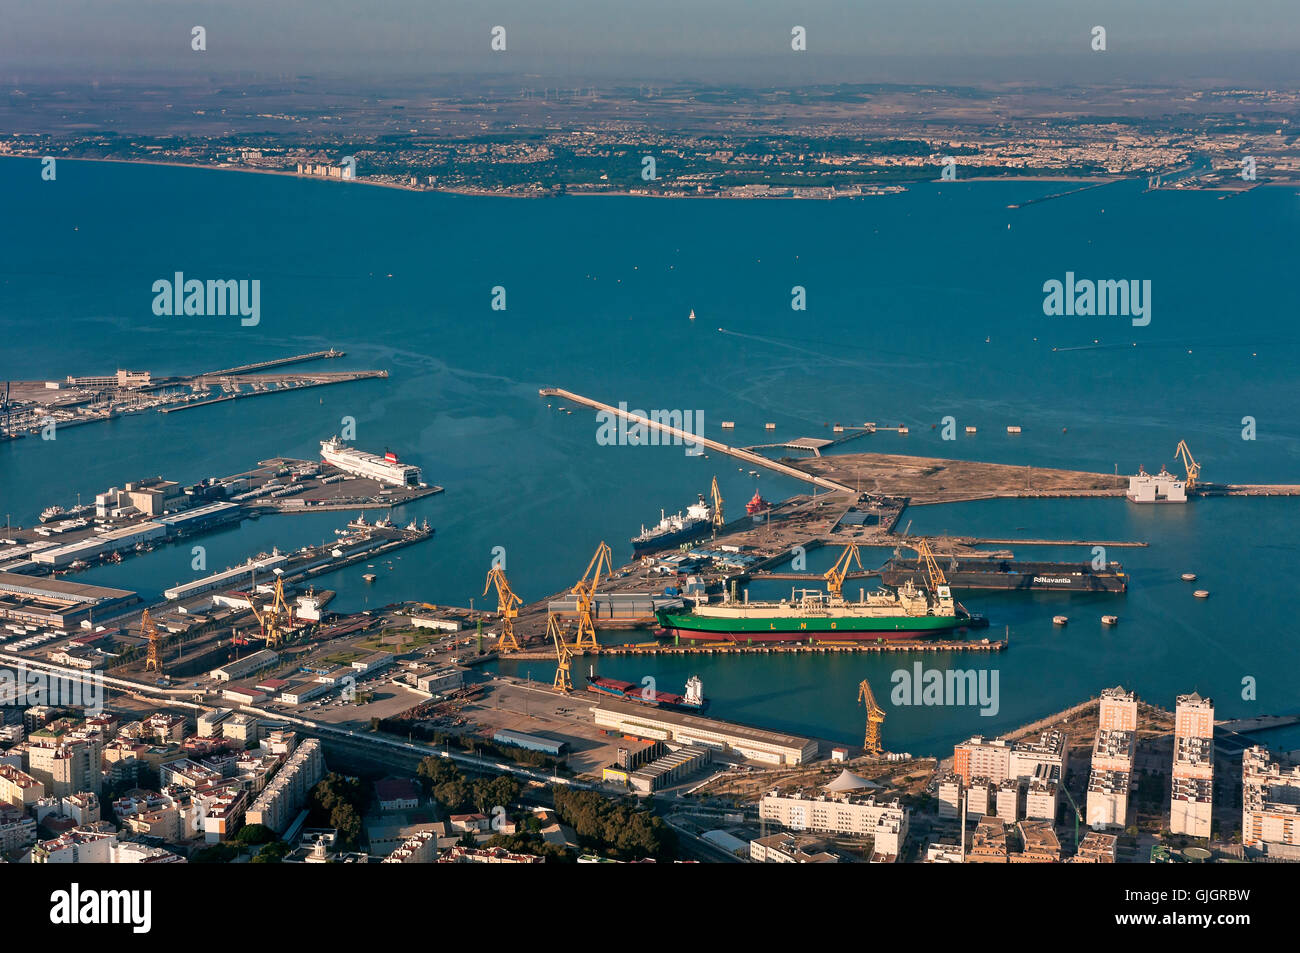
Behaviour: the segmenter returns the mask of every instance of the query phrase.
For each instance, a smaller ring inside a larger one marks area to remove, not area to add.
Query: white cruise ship
[[[400,462],[394,453],[388,452],[381,456],[350,447],[336,435],[321,443],[321,457],[323,462],[349,474],[399,486],[420,486],[422,475],[421,467]]]

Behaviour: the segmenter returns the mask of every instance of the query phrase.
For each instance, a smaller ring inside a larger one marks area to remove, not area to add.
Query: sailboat
[[[691,309],[689,315],[689,320],[693,321],[697,318],[693,309]]]

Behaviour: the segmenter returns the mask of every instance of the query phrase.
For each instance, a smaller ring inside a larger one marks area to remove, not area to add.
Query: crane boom
[[[948,582],[937,562],[927,540],[923,537],[917,539],[916,543],[910,544],[917,553],[920,560],[924,563],[931,592],[938,593],[941,586],[946,587]]]
[[[725,524],[724,509],[724,501],[719,488],[716,476],[715,474],[712,479],[711,490],[711,498],[713,506],[712,521],[715,531],[722,528]]]
[[[1185,440],[1180,440],[1175,450],[1175,460],[1181,460],[1186,470],[1185,489],[1191,492],[1196,486],[1199,479],[1200,467],[1192,455]]]
[[[147,642],[147,655],[145,667],[146,672],[151,670],[161,674],[161,664],[159,654],[159,648],[160,636],[147,608],[142,612],[141,625],[141,633]]]
[[[548,633],[551,637],[556,650],[557,662],[557,668],[553,684],[553,689],[566,695],[573,691],[570,673],[572,655],[564,640],[558,621],[554,615],[549,615],[548,620]]]
[[[856,542],[849,542],[834,565],[823,575],[827,582],[827,589],[835,600],[842,600],[842,586],[852,563],[856,562],[859,569],[863,568]]]
[[[577,582],[571,591],[577,598],[578,626],[574,646],[577,650],[589,649],[598,652],[599,646],[596,639],[594,621],[594,600],[603,572],[608,577],[612,572],[612,553],[610,547],[603,540],[597,548],[584,576]]]
[[[260,612],[256,604],[256,593],[250,590],[249,603],[254,616],[260,624],[263,638],[267,648],[279,648],[283,643],[285,629],[292,625],[293,615],[285,599],[282,576],[277,575],[271,604]]]
[[[883,752],[882,739],[882,730],[885,719],[885,711],[878,705],[868,680],[864,678],[859,685],[858,702],[866,707],[867,719],[864,747],[866,754],[870,757],[879,757]]]
[[[501,631],[497,642],[498,651],[503,654],[519,650],[520,647],[514,633],[513,623],[518,614],[518,606],[524,601],[512,591],[503,570],[495,566],[488,573],[483,594],[485,597],[494,584],[496,588],[498,603],[497,609],[501,619]]]

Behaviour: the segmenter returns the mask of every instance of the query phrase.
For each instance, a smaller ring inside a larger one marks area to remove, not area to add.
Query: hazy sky
[[[296,74],[473,73],[512,72],[636,79],[768,80],[774,84],[807,81],[968,82],[1018,80],[1037,82],[1220,77],[1282,84],[1296,79],[1300,48],[1300,0],[792,0],[240,0],[0,0],[0,74],[8,80],[47,70],[116,74],[137,70]],[[790,29],[797,24],[808,28],[808,51],[797,55],[790,50]],[[499,24],[507,27],[507,53],[491,52],[489,30]],[[1108,51],[1099,55],[1088,48],[1093,25],[1106,27]],[[192,26],[206,27],[208,50],[198,54],[189,49]]]

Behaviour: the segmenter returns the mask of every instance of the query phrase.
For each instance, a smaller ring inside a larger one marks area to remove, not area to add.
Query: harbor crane
[[[554,691],[564,694],[569,694],[573,690],[570,672],[572,655],[568,646],[565,642],[560,626],[555,616],[551,614],[548,618],[547,631],[555,646],[557,659],[557,668],[553,684]]]
[[[714,530],[714,535],[723,528],[725,523],[724,510],[724,501],[719,488],[716,475],[712,477],[711,496],[713,510],[712,515],[712,522]]]
[[[145,664],[145,672],[152,671],[162,674],[159,650],[160,636],[148,610],[144,609],[141,619],[141,635],[147,642],[147,656]]]
[[[925,538],[921,537],[913,544],[909,544],[917,553],[920,561],[925,565],[930,591],[943,597],[942,586],[945,590],[948,585],[945,575],[940,567],[928,542]]]
[[[483,596],[487,595],[491,587],[495,584],[498,601],[498,610],[501,620],[501,631],[497,643],[497,649],[502,654],[518,651],[520,647],[514,633],[513,623],[519,612],[517,606],[522,604],[523,600],[512,591],[503,570],[494,566],[488,573]]]
[[[1180,440],[1175,450],[1175,460],[1181,460],[1186,470],[1185,490],[1191,492],[1197,485],[1201,468],[1192,455],[1185,440]]]
[[[599,545],[584,575],[570,591],[577,597],[577,632],[573,646],[574,650],[580,651],[589,648],[596,653],[600,649],[596,639],[594,621],[594,604],[603,569],[606,578],[612,574],[612,554],[610,548],[603,540]]]
[[[866,706],[867,718],[864,746],[867,756],[875,758],[880,757],[883,751],[882,742],[882,727],[885,720],[885,712],[878,704],[867,679],[863,678],[859,685],[858,702]]]
[[[286,632],[291,628],[293,621],[293,614],[285,599],[283,577],[277,575],[272,603],[259,612],[257,607],[255,593],[250,593],[250,606],[261,627],[261,633],[267,649],[280,648],[284,643]]]
[[[851,566],[855,561],[860,571],[863,567],[856,542],[850,542],[845,547],[841,555],[833,566],[823,575],[827,582],[827,588],[832,597],[837,601],[842,600],[842,588]]]

